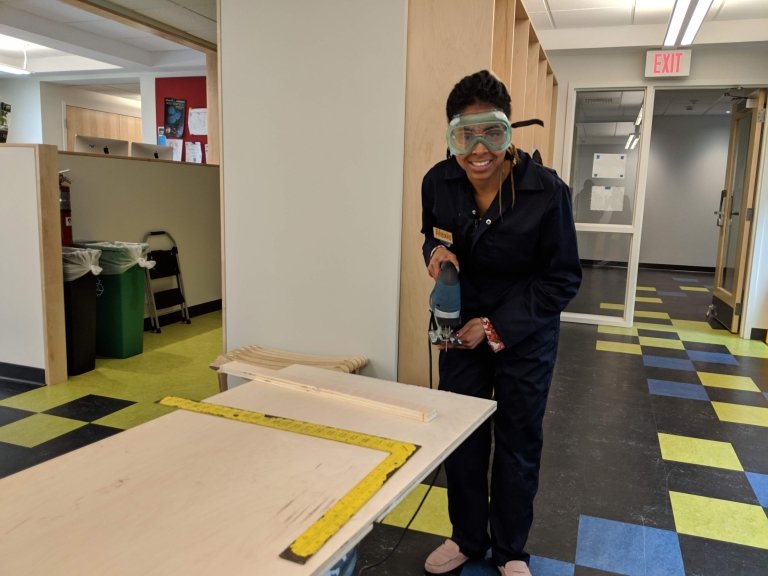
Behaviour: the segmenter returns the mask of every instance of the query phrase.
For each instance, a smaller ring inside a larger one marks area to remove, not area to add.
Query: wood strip
[[[430,422],[437,417],[436,408],[420,404],[405,401],[395,394],[390,395],[362,388],[346,383],[340,378],[332,384],[316,384],[267,375],[260,368],[247,363],[234,361],[221,364],[219,370],[227,374],[237,376],[294,390],[318,394],[331,397],[392,414],[425,422]]]

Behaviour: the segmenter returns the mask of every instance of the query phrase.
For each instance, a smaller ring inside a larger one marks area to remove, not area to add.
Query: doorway
[[[731,107],[740,95],[733,89],[725,87],[702,89],[648,89],[642,114],[653,116],[645,121],[637,117],[637,131],[626,123],[622,148],[628,146],[629,159],[643,146],[642,142],[632,149],[631,133],[649,131],[644,169],[637,160],[637,182],[643,179],[642,170],[646,171],[645,182],[635,187],[629,178],[625,181],[623,206],[618,205],[618,192],[613,206],[602,206],[588,195],[589,188],[605,196],[610,193],[604,188],[617,183],[587,178],[577,170],[580,130],[594,136],[598,131],[595,126],[579,127],[579,113],[574,113],[574,140],[569,169],[574,197],[574,209],[585,280],[581,293],[563,315],[563,320],[630,326],[635,298],[646,300],[653,295],[642,292],[645,287],[636,285],[637,270],[633,271],[631,255],[637,250],[637,268],[676,270],[681,280],[676,296],[685,297],[687,290],[713,290],[718,241],[713,212],[717,210],[720,194],[725,178]],[[593,90],[582,94],[590,99],[614,92]],[[694,287],[686,285],[685,277],[695,274],[699,279]],[[703,307],[699,320],[706,321],[707,310]],[[628,123],[630,114],[619,120]]]
[[[732,106],[728,160],[725,182],[716,214],[719,231],[717,260],[712,302],[709,308],[709,317],[733,333],[738,333],[741,325],[741,319],[750,248],[751,230],[753,221],[766,102],[766,89],[757,89],[736,99]]]

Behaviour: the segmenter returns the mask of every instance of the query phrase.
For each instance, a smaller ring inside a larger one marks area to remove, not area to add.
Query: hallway
[[[640,270],[634,327],[628,329],[563,323],[559,357],[545,421],[545,447],[535,521],[529,541],[534,576],[550,576],[614,574],[639,575],[759,576],[768,573],[768,347],[762,342],[741,340],[724,330],[712,330],[703,317],[711,298],[712,275],[698,273]],[[450,533],[443,477],[439,478],[400,546],[387,563],[364,574],[389,575],[419,574],[424,557]],[[422,485],[370,535],[361,548],[360,566],[380,560],[396,540],[426,490]],[[463,576],[498,574],[491,566],[475,563],[464,567]],[[615,308],[615,302],[601,302],[603,309]]]
[[[711,298],[712,275],[641,269],[634,327],[627,329],[564,323],[560,351],[545,422],[545,447],[535,523],[530,538],[531,566],[534,576],[621,574],[638,575],[759,576],[768,573],[768,346],[759,341],[745,341],[708,325],[703,315]],[[216,378],[207,365],[218,355],[221,341],[221,315],[216,313],[194,318],[192,324],[164,326],[162,334],[145,333],[145,353],[126,360],[97,359],[97,370],[72,378],[66,386],[39,388],[0,380],[0,476],[4,476],[158,416],[169,410],[154,403],[168,393],[198,400],[217,393]],[[419,576],[425,556],[450,533],[446,510],[444,480],[441,475],[394,555],[384,564],[363,573],[368,576]],[[427,488],[422,483],[360,544],[358,569],[382,559],[397,540]],[[488,564],[474,562],[464,567],[463,576],[497,575]],[[616,302],[601,302],[606,310],[616,309]]]

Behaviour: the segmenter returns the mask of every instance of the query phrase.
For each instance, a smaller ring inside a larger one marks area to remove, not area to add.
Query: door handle
[[[718,227],[722,227],[724,223],[724,206],[727,195],[727,190],[723,189],[721,193],[718,211],[714,212],[717,217],[716,224]]]

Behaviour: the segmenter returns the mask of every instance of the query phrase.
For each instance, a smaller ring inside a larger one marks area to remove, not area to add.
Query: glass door
[[[570,173],[569,183],[573,192],[573,205],[579,249],[584,276],[581,290],[563,314],[563,320],[628,326],[632,324],[639,253],[639,236],[642,200],[645,179],[640,168],[646,89],[576,90],[573,111],[573,136],[569,167],[567,157],[565,167]]]
[[[719,235],[713,299],[707,315],[735,334],[739,331],[749,246],[749,242],[757,177],[759,152],[766,101],[766,89],[761,89],[733,104],[725,187],[722,192],[718,209],[715,213]]]

